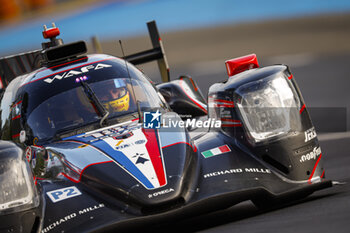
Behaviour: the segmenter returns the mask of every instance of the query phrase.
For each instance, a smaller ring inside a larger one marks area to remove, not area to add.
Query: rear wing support
[[[164,49],[155,21],[151,21],[147,23],[147,25],[152,44],[153,48],[153,49],[146,50],[141,52],[129,55],[124,57],[124,59],[133,64],[136,65],[149,62],[156,60],[157,60],[162,80],[162,82],[169,82],[170,80],[169,68],[167,60]]]

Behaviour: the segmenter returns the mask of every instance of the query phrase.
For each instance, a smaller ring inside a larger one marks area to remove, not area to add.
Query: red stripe
[[[45,178],[35,177],[37,181],[38,180],[47,180]]]
[[[197,149],[196,148],[196,147],[191,145],[190,143],[186,142],[177,142],[172,144],[171,144],[161,147],[164,148],[165,148],[179,144],[186,144],[190,146],[195,153]]]
[[[78,183],[81,181],[82,175],[87,168],[91,166],[101,164],[113,162],[112,160],[110,161],[106,161],[94,163],[88,165],[84,168],[82,170],[79,177],[79,180],[76,180],[68,175],[62,172],[61,174],[73,182]],[[72,171],[77,172],[75,171],[70,168]]]
[[[12,120],[13,120],[17,119],[21,117],[21,115],[18,115],[12,118]]]
[[[324,177],[325,171],[324,169],[321,176],[322,179]]]
[[[293,75],[292,75],[287,78],[290,80],[293,78]]]
[[[194,103],[200,108],[207,114],[207,110],[203,107],[194,99],[190,96],[188,94],[183,87],[182,82],[184,82],[181,77],[180,82],[180,86],[184,92],[187,96],[189,98],[190,98],[193,103]]]
[[[147,140],[147,141],[146,145],[145,145],[148,152],[155,171],[159,182],[160,186],[162,186],[166,185],[166,181],[164,169],[162,159],[160,152],[160,150],[156,134],[156,131],[153,129],[146,129],[142,128],[142,130]]]
[[[233,119],[225,118],[221,118],[221,122],[222,121],[234,122],[241,123],[241,122],[242,121]]]
[[[22,100],[14,104],[11,108],[12,108],[22,103]]]
[[[234,105],[220,104],[215,104],[215,107],[221,107],[234,108]]]
[[[240,127],[243,125],[241,124],[223,124],[220,126],[225,127]]]
[[[199,90],[198,89],[194,83],[192,79],[192,77],[190,80],[193,86],[195,91]]]
[[[192,148],[194,152],[197,152],[197,148],[195,144],[193,142],[193,147]]]
[[[312,172],[308,180],[308,183],[311,183],[311,180],[314,174],[318,164],[322,156],[322,153],[321,153],[315,164]]]
[[[79,179],[78,181],[72,178],[66,174],[62,172],[58,174],[61,174],[66,178],[75,183],[79,183],[80,181]]]
[[[133,121],[138,121],[140,119],[138,118],[134,119],[131,120]]]
[[[301,108],[299,112],[300,112],[300,114],[304,111],[305,107],[305,103]]]
[[[215,102],[221,102],[231,104],[233,105],[235,103],[232,101],[225,100],[219,99],[214,99]]]
[[[44,79],[48,77],[53,76],[57,74],[65,72],[71,70],[85,66],[99,62],[105,61],[107,60],[118,59],[116,58],[107,58],[109,59],[105,59],[92,62],[83,64],[83,65],[78,66],[71,68],[61,71],[54,73],[51,74],[37,79],[24,84],[21,86],[24,86],[33,82],[34,82]]]
[[[16,138],[20,136],[20,133],[14,135],[12,135],[12,138]]]
[[[62,66],[76,62],[87,58],[88,57],[85,57],[72,61],[61,64],[47,68],[41,70],[36,73],[39,73],[49,69],[52,69]]]
[[[0,89],[4,88],[4,87],[1,76],[0,77]]]

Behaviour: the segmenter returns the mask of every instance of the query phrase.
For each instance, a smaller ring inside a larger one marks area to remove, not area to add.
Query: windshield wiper
[[[97,111],[98,115],[101,117],[100,124],[101,128],[103,125],[103,123],[107,118],[109,114],[108,110],[107,110],[99,100],[94,92],[87,83],[86,83],[82,80],[80,80],[80,82],[88,99],[89,99],[94,106]]]

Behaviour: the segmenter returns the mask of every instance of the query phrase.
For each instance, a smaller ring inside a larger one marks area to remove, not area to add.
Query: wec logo
[[[48,78],[44,79],[45,82],[51,84],[55,79],[59,80],[71,77],[76,75],[80,75],[89,72],[89,70],[96,70],[105,68],[110,67],[112,67],[112,65],[105,64],[101,63],[96,64],[98,65],[91,65],[85,66],[80,68],[80,70],[71,70],[60,75],[61,74],[57,74],[52,78]]]

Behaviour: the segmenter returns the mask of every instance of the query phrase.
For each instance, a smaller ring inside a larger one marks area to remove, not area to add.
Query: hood
[[[165,202],[173,199],[179,198],[184,194],[186,187],[185,178],[189,172],[189,166],[195,156],[190,156],[194,152],[187,133],[184,129],[144,129],[141,124],[134,121],[119,125],[116,125],[69,137],[46,147],[53,158],[56,154],[64,164],[64,168],[61,174],[75,183],[84,183],[107,195],[128,200],[141,205],[145,205]]]

